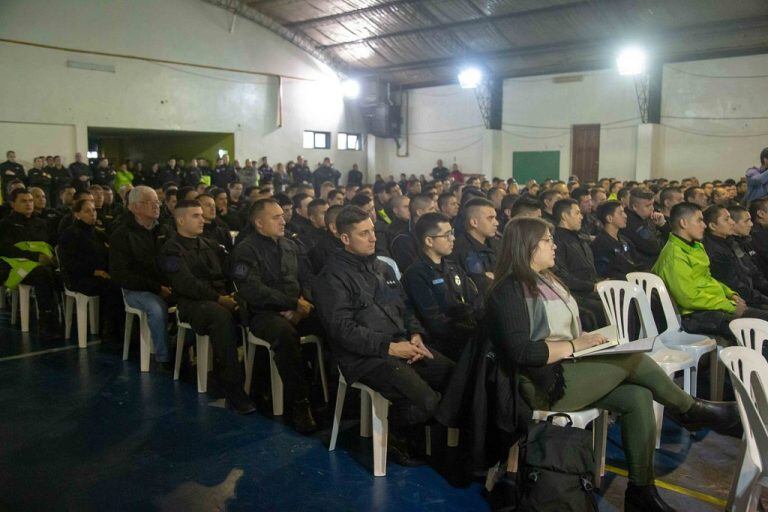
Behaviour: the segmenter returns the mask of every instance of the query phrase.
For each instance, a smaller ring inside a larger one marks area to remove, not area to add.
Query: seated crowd
[[[34,168],[24,171],[11,151],[1,167],[3,200],[0,224],[0,279],[11,290],[21,282],[35,287],[41,337],[60,337],[58,306],[61,287],[102,298],[103,337],[120,339],[123,302],[146,313],[158,371],[171,371],[169,306],[199,334],[209,334],[213,352],[213,378],[232,409],[244,415],[255,411],[238,357],[242,328],[269,343],[285,392],[293,426],[303,434],[317,430],[310,393],[311,376],[301,350],[301,336],[312,334],[323,340],[348,383],[363,382],[391,401],[391,455],[400,464],[413,465],[422,461],[424,422],[444,418],[477,379],[476,351],[488,341],[501,375],[520,383],[501,423],[513,431],[529,409],[573,411],[596,406],[619,414],[629,474],[626,503],[647,510],[669,510],[654,488],[653,460],[655,429],[653,401],[661,403],[680,424],[691,430],[707,427],[730,433],[739,426],[735,403],[711,402],[692,397],[677,386],[645,353],[592,357],[575,365],[571,354],[607,341],[594,331],[609,323],[596,289],[600,280],[625,280],[629,272],[653,272],[662,278],[678,308],[686,332],[718,335],[724,344],[734,341],[727,324],[738,316],[768,319],[768,198],[743,181],[647,180],[641,183],[602,179],[594,183],[531,180],[524,184],[448,170],[439,159],[430,176],[378,179],[370,186],[355,165],[347,174],[346,186],[328,158],[312,172],[303,158],[271,168],[266,157],[242,167],[224,157],[212,169],[204,159],[169,160],[165,166],[125,162],[115,171],[104,158],[92,168],[78,155],[67,169],[58,158],[34,158]],[[768,167],[767,150],[761,167]]]

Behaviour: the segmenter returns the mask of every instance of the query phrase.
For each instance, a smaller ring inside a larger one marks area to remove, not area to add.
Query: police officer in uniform
[[[175,158],[170,158],[164,168],[159,171],[158,176],[159,184],[164,187],[169,183],[173,183],[177,186],[181,186],[182,182],[182,175],[181,171],[177,166]]]
[[[209,194],[200,194],[197,198],[203,212],[204,228],[201,236],[213,241],[216,244],[224,247],[227,253],[231,254],[233,247],[233,241],[228,226],[216,216],[215,199]]]
[[[453,260],[459,264],[478,289],[483,296],[493,283],[497,253],[497,241],[495,237],[498,226],[497,215],[493,203],[483,198],[472,198],[464,204],[464,223],[465,231],[458,236],[454,245]]]
[[[427,333],[416,317],[393,270],[375,257],[375,227],[368,213],[355,206],[347,206],[339,214],[336,223],[344,249],[335,254],[314,282],[316,303],[334,355],[346,380],[350,384],[359,381],[371,387],[390,401],[390,452],[399,464],[416,465],[423,462],[414,451],[423,449],[423,423],[433,417],[454,366],[450,360],[438,352],[427,348],[422,340]]]
[[[160,253],[161,263],[173,290],[173,296],[177,301],[181,320],[188,322],[196,333],[209,336],[214,356],[213,367],[214,374],[223,391],[229,407],[241,414],[249,414],[255,411],[254,405],[243,389],[243,378],[237,356],[239,334],[235,315],[238,308],[237,300],[225,274],[226,261],[220,246],[202,236],[204,221],[202,208],[197,200],[181,200],[175,208],[176,233],[163,245]]]
[[[15,179],[21,180],[23,182],[26,178],[23,166],[16,161],[16,155],[14,151],[7,151],[6,155],[7,159],[5,162],[0,163],[0,185],[2,188],[3,199],[4,201],[8,183]]]
[[[72,175],[69,169],[63,166],[61,162],[61,157],[57,155],[54,158],[54,165],[48,168],[48,171],[51,176],[52,181],[50,190],[48,196],[55,202],[60,190],[72,184]]]
[[[45,222],[34,214],[34,200],[32,195],[27,189],[14,189],[8,199],[13,211],[0,222],[0,281],[10,288],[14,288],[20,283],[34,286],[39,313],[39,337],[46,339],[54,339],[62,336],[59,327],[57,297],[59,288],[54,272],[55,261],[52,249],[48,243],[48,230]]]
[[[116,176],[116,172],[109,164],[109,160],[106,158],[102,158],[99,162],[97,167],[94,172],[93,183],[105,187],[112,188]]]
[[[198,165],[197,159],[192,159],[189,166],[183,171],[182,176],[182,182],[183,186],[197,187],[200,184],[202,176],[202,172]]]
[[[413,305],[419,319],[429,335],[428,346],[433,347],[454,361],[457,361],[464,347],[477,327],[477,319],[482,318],[482,299],[473,283],[459,266],[448,258],[453,250],[455,235],[448,217],[440,213],[427,213],[416,223],[414,234],[420,248],[419,259],[403,274],[403,285]]]
[[[436,212],[437,207],[432,197],[426,194],[419,194],[414,196],[410,199],[409,208],[409,225],[408,229],[403,231],[391,238],[389,250],[390,254],[397,264],[400,271],[404,272],[418,259],[419,251],[419,247],[418,242],[412,231],[415,224],[423,214]],[[390,228],[394,224],[389,224]]]
[[[322,269],[338,250],[343,249],[343,245],[339,238],[338,232],[336,229],[336,218],[344,206],[339,205],[333,205],[326,210],[324,219],[326,228],[322,233],[315,246],[309,250],[308,256],[312,269],[313,274],[319,274]]]
[[[627,214],[619,201],[606,201],[598,207],[596,214],[597,218],[603,226],[603,230],[599,233],[591,245],[595,268],[597,275],[604,279],[625,280],[629,272],[649,271],[648,267],[643,267],[637,263],[635,250],[631,242],[621,235],[620,231],[627,226]]]
[[[311,296],[299,274],[299,257],[297,245],[285,238],[285,221],[283,210],[275,199],[267,198],[255,201],[250,210],[250,222],[254,228],[250,235],[235,247],[233,258],[233,278],[237,287],[241,306],[246,308],[244,316],[252,333],[270,343],[277,368],[284,385],[294,427],[300,433],[313,433],[317,428],[309,403],[309,390],[300,348],[300,338],[302,334],[317,334],[320,326],[309,316],[314,307],[307,297]]]
[[[645,268],[651,268],[656,261],[662,249],[661,236],[657,228],[666,222],[662,213],[654,211],[653,200],[653,193],[643,191],[639,188],[630,190],[629,200],[627,227],[621,231],[622,236],[632,242],[637,254],[637,262]]]
[[[28,170],[27,177],[27,187],[37,187],[42,189],[46,194],[51,195],[51,186],[53,181],[48,169],[43,166],[44,160],[42,157],[35,157],[33,167]]]
[[[89,165],[83,161],[82,153],[78,152],[75,155],[75,160],[69,167],[70,172],[76,186],[76,188],[81,190],[88,187],[93,177],[93,174]]]

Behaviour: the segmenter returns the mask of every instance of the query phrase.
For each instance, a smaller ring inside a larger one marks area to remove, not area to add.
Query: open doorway
[[[142,162],[147,169],[154,161],[162,164],[172,157],[187,161],[193,158],[205,158],[213,165],[222,153],[234,156],[234,135],[230,133],[127,129],[120,128],[88,127],[89,158],[106,157],[114,164],[128,160],[135,162]]]

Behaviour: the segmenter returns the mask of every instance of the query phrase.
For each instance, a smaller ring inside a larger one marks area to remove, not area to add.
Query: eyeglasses
[[[455,232],[456,231],[452,230],[444,234],[438,235],[426,235],[432,238],[445,238],[449,240],[453,238],[454,240],[455,238]]]

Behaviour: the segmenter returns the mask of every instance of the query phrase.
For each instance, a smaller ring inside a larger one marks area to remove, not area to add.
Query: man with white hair
[[[147,315],[156,360],[160,365],[160,370],[169,372],[172,370],[166,338],[168,301],[171,296],[171,290],[166,277],[159,267],[158,258],[161,248],[171,235],[170,229],[158,222],[160,211],[160,202],[155,191],[148,186],[137,186],[130,191],[127,196],[129,212],[110,237],[110,274],[115,282],[123,288],[126,303],[132,307],[144,311]]]

